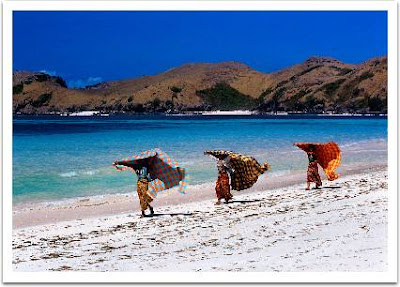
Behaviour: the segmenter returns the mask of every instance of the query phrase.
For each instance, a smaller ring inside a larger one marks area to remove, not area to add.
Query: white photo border
[[[3,188],[2,198],[3,210],[2,216],[3,224],[3,250],[3,283],[58,282],[72,283],[83,282],[135,282],[139,283],[198,282],[233,282],[237,283],[252,282],[390,282],[397,282],[397,190],[398,186],[397,179],[398,172],[397,161],[398,132],[397,99],[398,92],[397,87],[397,3],[392,1],[243,1],[81,1],[3,1],[3,107],[3,160],[2,164]],[[125,11],[123,10],[140,11],[152,10],[159,11],[335,11],[387,11],[388,21],[388,174],[389,178],[388,195],[388,249],[387,256],[388,272],[250,272],[95,272],[68,272],[68,274],[60,272],[15,272],[12,268],[12,167],[12,90],[12,11]]]

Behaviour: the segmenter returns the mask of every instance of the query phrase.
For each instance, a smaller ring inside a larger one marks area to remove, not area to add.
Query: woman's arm
[[[121,161],[115,161],[113,164],[114,167],[118,170],[124,170],[128,168],[136,169],[134,167],[134,166],[128,163]]]

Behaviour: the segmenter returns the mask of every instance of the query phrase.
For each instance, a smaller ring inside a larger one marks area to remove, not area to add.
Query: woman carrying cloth
[[[326,143],[294,143],[294,147],[295,145],[307,153],[309,163],[307,171],[307,185],[306,190],[310,190],[310,183],[313,182],[316,184],[316,188],[319,188],[322,184],[321,179],[318,172],[318,164],[322,167],[327,178],[330,181],[336,180],[340,175],[336,173],[336,169],[340,166],[341,160],[341,152],[339,147],[337,143],[333,142]]]
[[[230,151],[222,150],[208,150],[203,153],[217,158],[218,177],[216,185],[216,190],[218,201],[216,204],[220,204],[220,201],[223,197],[227,203],[232,197],[230,190],[230,186],[233,190],[240,191],[252,187],[257,181],[260,175],[261,175],[271,168],[267,163],[260,165],[255,158]],[[229,175],[231,180],[229,185]]]
[[[122,170],[121,166],[129,167],[133,169],[138,177],[137,184],[137,192],[140,204],[141,210],[141,217],[146,217],[145,211],[148,207],[150,211],[150,215],[154,215],[154,209],[150,204],[154,199],[149,191],[149,183],[151,180],[150,176],[148,172],[148,168],[146,166],[134,165],[130,165],[126,163],[122,162],[114,162],[114,165],[117,169]]]
[[[138,177],[137,184],[137,191],[140,203],[140,206],[142,213],[141,217],[149,216],[153,216],[154,212],[153,208],[150,204],[154,199],[158,193],[171,188],[177,187],[177,191],[184,194],[186,189],[187,183],[185,179],[186,172],[184,168],[180,167],[178,163],[173,158],[169,157],[166,153],[156,147],[155,149],[144,151],[124,159],[114,162],[114,166],[119,170],[125,170],[129,168],[133,169]],[[148,207],[150,211],[150,215],[146,215],[145,211]]]

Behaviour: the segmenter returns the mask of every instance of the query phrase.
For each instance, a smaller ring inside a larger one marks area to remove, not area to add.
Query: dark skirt
[[[232,198],[232,196],[230,192],[229,177],[227,173],[225,172],[220,172],[216,183],[216,189],[215,187],[217,198],[219,199],[223,199],[228,200]]]
[[[313,182],[320,186],[322,185],[321,179],[318,172],[318,165],[316,161],[309,163],[307,173],[307,182]]]

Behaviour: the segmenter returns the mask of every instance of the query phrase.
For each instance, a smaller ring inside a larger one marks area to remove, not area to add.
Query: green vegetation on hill
[[[257,110],[264,112],[272,112],[283,111],[284,109],[282,103],[283,103],[282,99],[284,95],[287,88],[285,87],[281,87],[277,89],[276,89],[269,100],[265,100],[261,103],[258,105]],[[276,87],[280,86],[279,84],[283,83],[281,81]],[[263,96],[264,92],[263,94],[260,96]]]
[[[310,72],[315,69],[322,67],[322,65],[315,65],[317,66],[313,66],[301,72],[300,72],[298,76],[302,76]]]
[[[321,88],[321,90],[323,90],[327,96],[332,96],[340,86],[345,80],[346,79],[339,79],[335,81],[324,85]]]
[[[374,75],[375,74],[369,71],[364,72],[363,74],[361,74],[359,78],[360,82],[367,79],[372,78]]]
[[[182,90],[182,88],[174,86],[173,86],[170,88],[172,92],[176,93],[180,93]]]
[[[382,100],[382,99],[375,97],[370,97],[372,98],[368,98],[368,106],[371,111],[383,111],[387,110],[387,99]]]
[[[218,83],[213,87],[208,89],[196,91],[196,94],[202,98],[206,105],[210,105],[212,109],[226,110],[245,109],[250,109],[254,108],[257,104],[257,100],[250,97],[241,93],[226,83]]]
[[[340,76],[346,75],[353,71],[354,70],[350,68],[346,68],[334,66],[329,66],[332,68],[338,71]]]
[[[271,94],[271,93],[273,90],[269,88],[269,89],[264,90],[260,96],[260,98],[264,99],[267,95]]]
[[[55,82],[61,86],[62,87],[67,88],[67,84],[66,84],[65,80],[58,76],[55,78]]]
[[[32,102],[32,106],[36,108],[46,105],[51,99],[52,98],[52,94],[50,93],[44,93],[46,94],[41,94],[38,98],[38,99]]]
[[[20,83],[14,86],[13,87],[13,94],[19,94],[23,92],[23,87],[24,87],[23,83]]]
[[[285,100],[284,103],[288,110],[295,111],[301,111],[305,109],[305,106],[303,102],[301,102],[301,100],[304,96],[310,92],[309,90],[303,90],[305,89],[301,90],[293,96]]]
[[[310,95],[308,95],[305,100],[304,105],[304,111],[308,113],[319,113],[325,110],[325,101],[323,100],[318,99]]]

